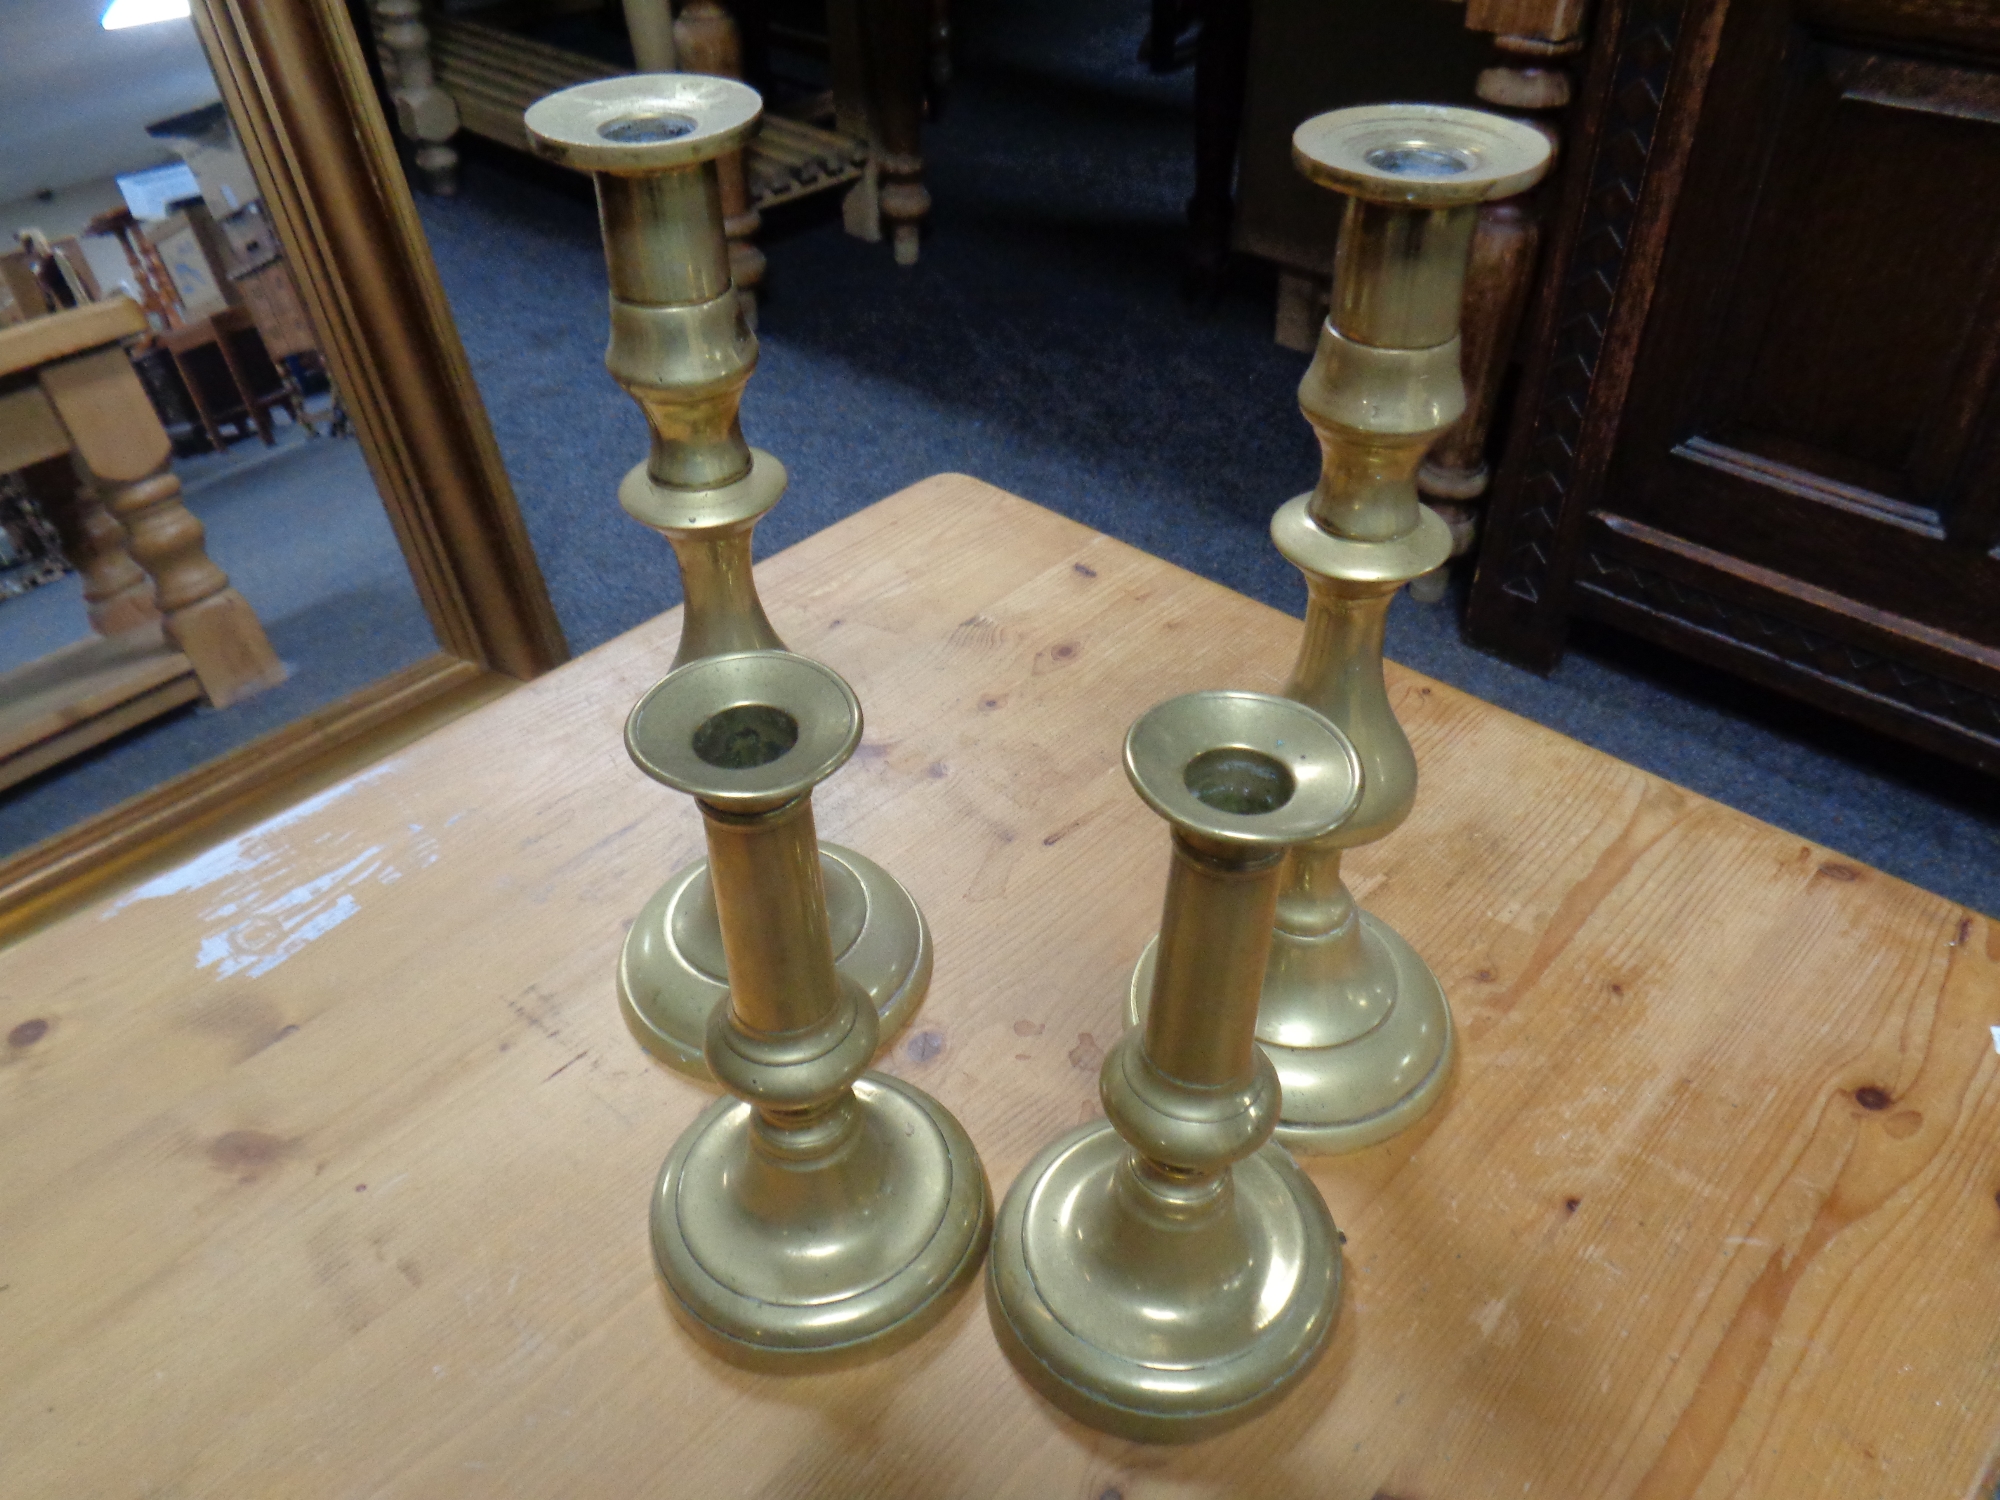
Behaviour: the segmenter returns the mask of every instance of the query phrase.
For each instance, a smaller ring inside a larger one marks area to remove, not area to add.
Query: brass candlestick
[[[1037,1390],[1080,1421],[1126,1437],[1167,1442],[1202,1437],[1255,1413],[1301,1377],[1322,1348],[1336,1316],[1341,1266],[1333,1223],[1314,1185],[1270,1138],[1279,1112],[1279,1078],[1254,1041],[1258,1000],[1286,848],[1330,833],[1358,806],[1362,771],[1353,747],[1323,716],[1286,699],[1245,692],[1203,692],[1171,700],[1142,716],[1126,737],[1126,771],[1141,797],[1173,826],[1172,860],[1145,1028],[1128,1032],[1105,1057],[1099,1087],[1108,1118],[1071,1132],[1040,1153],[1015,1182],[999,1211],[988,1283],[989,1312],[1002,1346]]]
[[[762,113],[758,93],[730,79],[689,73],[614,77],[569,88],[535,103],[525,117],[538,154],[594,175],[610,278],[611,332],[606,367],[643,409],[651,430],[651,456],[625,476],[618,493],[624,510],[668,538],[679,565],[684,590],[683,627],[674,667],[721,653],[785,648],[764,613],[752,575],[752,531],[787,488],[785,469],[771,454],[746,446],[738,408],[759,349],[732,287],[716,161],[744,144]],[[699,861],[681,870],[647,902],[627,936],[618,970],[621,1007],[633,1032],[656,1056],[689,1075],[706,1076],[702,1045],[708,1018],[728,987],[726,959],[707,865]],[[887,1038],[915,1011],[928,985],[933,960],[928,929],[913,899],[885,870],[853,850],[827,843],[820,846],[833,945],[840,971],[868,994]]]
[[[1294,135],[1294,161],[1307,176],[1349,196],[1335,259],[1330,311],[1298,398],[1324,454],[1318,486],[1280,508],[1271,525],[1276,546],[1305,573],[1310,595],[1302,645],[1285,694],[1322,712],[1350,737],[1365,770],[1360,808],[1336,832],[1293,851],[1287,863],[1256,1032],[1284,1088],[1278,1138],[1295,1151],[1342,1152],[1372,1144],[1406,1127],[1435,1102],[1449,1074],[1454,1028],[1441,986],[1421,957],[1391,928],[1358,907],[1340,875],[1343,851],[1382,839],[1405,819],[1414,801],[1418,768],[1388,700],[1382,667],[1386,614],[1396,589],[1445,562],[1452,543],[1446,523],[1418,500],[1414,477],[1427,448],[1465,406],[1456,328],[1478,203],[1524,191],[1547,169],[1549,143],[1534,128],[1477,111],[1425,105],[1385,105],[1336,110],[1304,122]],[[1155,955],[1149,949],[1134,975],[1130,1010],[1142,1015]]]
[[[811,789],[845,762],[860,741],[861,707],[844,680],[821,664],[781,651],[710,656],[673,671],[635,707],[625,731],[628,751],[646,774],[698,799],[731,987],[706,1024],[707,1065],[732,1096],[710,1105],[682,1135],[664,1167],[652,1202],[655,1258],[685,1320],[718,1351],[753,1365],[786,1369],[882,1349],[920,1332],[975,1270],[990,1227],[990,1198],[975,1148],[955,1119],[926,1093],[885,1075],[863,1072],[877,1044],[877,1014],[863,990],[835,968],[811,809]]]

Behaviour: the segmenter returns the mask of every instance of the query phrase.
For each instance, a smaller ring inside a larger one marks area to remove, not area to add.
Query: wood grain
[[[0,788],[11,786],[170,707],[201,697],[190,660],[167,641],[157,621],[115,636],[91,636],[0,675]]]
[[[11,949],[0,994],[0,1494],[1071,1497],[1968,1496],[1994,1459],[2000,1420],[2000,1151],[2000,926],[1405,671],[1391,685],[1426,778],[1410,822],[1351,861],[1357,893],[1424,951],[1452,997],[1465,1045],[1450,1095],[1418,1131],[1312,1170],[1347,1237],[1348,1290],[1331,1353],[1294,1396],[1244,1430],[1181,1450],[1103,1439],[1042,1406],[1001,1359],[975,1296],[915,1347],[851,1373],[789,1379],[746,1375],[699,1352],[669,1318],[645,1243],[646,1195],[672,1139],[710,1096],[648,1061],[619,1023],[611,978],[625,923],[699,838],[697,814],[624,761],[621,719],[673,654],[671,613],[469,715],[297,807]],[[1039,1144],[1090,1113],[1128,967],[1159,915],[1166,840],[1118,769],[1124,727],[1155,700],[1199,686],[1275,686],[1295,647],[1297,623],[972,480],[946,475],[900,494],[764,564],[760,579],[777,628],[851,678],[870,716],[861,753],[817,798],[820,831],[880,858],[922,902],[938,940],[932,997],[884,1062],[960,1113],[1001,1192]]]
[[[121,295],[105,301],[35,318],[0,333],[0,375],[17,373],[149,331],[144,311],[130,297]]]
[[[1491,533],[1467,621],[1480,643],[1538,667],[1554,663],[1570,616],[1593,616],[1989,773],[2000,771],[2000,614],[2000,175],[2000,8],[1941,0],[1817,0],[1755,5],[1719,0],[1605,0],[1595,20],[1594,61],[1514,433],[1490,509]]]
[[[0,472],[12,472],[69,453],[70,440],[48,399],[37,386],[29,384],[0,395]]]

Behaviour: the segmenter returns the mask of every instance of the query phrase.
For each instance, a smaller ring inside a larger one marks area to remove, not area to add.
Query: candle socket
[[[1427,105],[1384,105],[1338,110],[1308,120],[1294,133],[1294,162],[1306,176],[1349,197],[1335,257],[1330,310],[1298,399],[1322,447],[1322,470],[1314,490],[1283,505],[1271,524],[1275,544],[1307,577],[1309,601],[1301,648],[1284,694],[1323,713],[1350,738],[1364,769],[1361,806],[1337,831],[1299,846],[1287,857],[1256,1031],[1282,1082],[1283,1108],[1276,1136],[1295,1152],[1343,1152],[1367,1146],[1406,1128],[1436,1102],[1448,1078],[1454,1043],[1450,1010],[1434,973],[1402,937],[1355,902],[1340,873],[1344,851],[1387,837],[1410,813],[1418,783],[1415,757],[1388,701],[1383,669],[1385,617],[1397,589],[1444,564],[1452,547],[1448,526],[1418,499],[1415,477],[1426,450],[1465,408],[1457,335],[1465,272],[1479,203],[1521,192],[1545,171],[1550,148],[1539,130],[1478,111]],[[1144,1015],[1156,957],[1150,948],[1136,969],[1128,1005],[1134,1022]]]
[[[759,350],[731,277],[718,160],[742,149],[762,114],[757,91],[726,77],[672,73],[621,76],[579,85],[537,101],[525,114],[528,133],[538,155],[593,174],[610,282],[609,371],[642,408],[652,434],[649,456],[620,482],[619,499],[627,513],[665,536],[675,552],[683,587],[683,623],[674,667],[719,654],[785,648],[761,606],[751,567],[755,523],[782,497],[788,480],[781,462],[743,440],[738,409]],[[707,1018],[728,987],[727,959],[706,861],[680,869],[642,908],[621,952],[618,982],[622,1013],[634,1034],[655,1056],[690,1076],[708,1077],[703,1051]],[[880,865],[841,845],[819,846],[838,969],[866,993],[887,1039],[915,1012],[928,986],[933,956],[927,925],[910,895]]]
[[[1125,763],[1135,789],[1172,827],[1172,860],[1145,1027],[1127,1032],[1105,1057],[1099,1086],[1107,1117],[1062,1136],[1018,1176],[997,1217],[987,1290],[990,1315],[1001,1345],[1031,1385],[1077,1420],[1130,1439],[1173,1442],[1201,1438],[1254,1415],[1301,1379],[1323,1348],[1336,1316],[1341,1276],[1337,1234],[1319,1192],[1271,1137],[1279,1111],[1279,1078],[1254,1039],[1260,988],[1286,849],[1334,831],[1359,805],[1363,769],[1349,741],[1319,713],[1283,698],[1244,692],[1204,692],[1170,700],[1141,717],[1127,736]]]
[[[720,932],[731,984],[704,1024],[707,1066],[731,1096],[707,1107],[677,1141],[659,1177],[650,1215],[655,1259],[684,1322],[705,1344],[738,1363],[778,1370],[817,1368],[895,1348],[930,1325],[975,1272],[991,1226],[990,1197],[976,1151],[960,1124],[928,1094],[886,1075],[863,1072],[877,1044],[878,1018],[864,991],[836,968],[811,810],[811,789],[847,761],[861,738],[860,703],[832,669],[784,651],[758,651],[708,657],[674,670],[638,703],[626,725],[627,750],[644,773],[695,798],[704,820]]]

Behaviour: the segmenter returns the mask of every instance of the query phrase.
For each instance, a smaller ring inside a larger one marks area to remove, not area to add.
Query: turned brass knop
[[[1254,1039],[1260,987],[1286,849],[1334,830],[1357,807],[1363,774],[1352,746],[1323,716],[1285,699],[1245,692],[1205,692],[1174,699],[1143,715],[1126,738],[1126,770],[1137,792],[1174,829],[1167,892],[1144,1029],[1129,1031],[1104,1058],[1099,1087],[1108,1118],[1071,1132],[1043,1151],[1018,1177],[998,1213],[988,1284],[989,1312],[1002,1345],[1031,1384],[1076,1419],[1126,1437],[1169,1442],[1203,1437],[1256,1413],[1301,1378],[1322,1349],[1336,1317],[1341,1265],[1334,1226],[1317,1190],[1271,1137],[1279,1112],[1279,1079]]]
[[[1298,400],[1320,443],[1323,464],[1316,488],[1281,507],[1271,524],[1275,544],[1305,575],[1310,596],[1300,651],[1284,693],[1322,713],[1349,736],[1364,769],[1361,805],[1337,831],[1295,849],[1286,862],[1256,1033],[1281,1078],[1284,1103],[1277,1137],[1295,1151],[1354,1150],[1395,1134],[1435,1104],[1449,1076],[1454,1031],[1442,988],[1422,958],[1389,926],[1358,908],[1340,874],[1343,851],[1387,837],[1411,811],[1418,781],[1415,757],[1389,703],[1382,667],[1389,604],[1400,586],[1444,564],[1452,546],[1447,525],[1419,500],[1414,478],[1426,450],[1464,409],[1457,324],[1478,204],[1524,191],[1547,169],[1549,143],[1531,127],[1469,109],[1385,104],[1336,111],[1307,120],[1294,134],[1294,161],[1305,175],[1348,196],[1335,259],[1330,310]],[[1144,1014],[1154,955],[1149,949],[1135,973],[1129,1005],[1135,1021]]]
[[[627,721],[627,751],[646,774],[695,798],[703,818],[730,987],[704,1028],[707,1066],[733,1097],[715,1101],[683,1134],[663,1168],[653,1200],[652,1237],[657,1264],[688,1327],[719,1352],[752,1366],[797,1368],[890,1348],[926,1328],[976,1269],[990,1225],[990,1198],[976,1151],[957,1120],[920,1089],[865,1069],[876,1045],[878,1018],[864,991],[835,968],[811,806],[811,789],[845,763],[860,740],[862,712],[850,688],[829,668],[790,653],[765,651],[709,657],[675,670],[643,698]]]
[[[786,472],[774,457],[747,447],[738,410],[759,350],[731,281],[716,161],[746,143],[762,115],[761,97],[735,80],[694,74],[639,74],[594,81],[545,97],[527,111],[524,122],[538,154],[593,175],[610,285],[609,371],[643,409],[651,432],[651,454],[622,481],[618,497],[628,513],[667,536],[680,564],[686,601],[677,666],[710,653],[782,647],[764,612],[751,578],[751,534],[756,522],[785,492]]]
[[[594,175],[610,285],[610,333],[606,367],[641,407],[652,433],[649,458],[626,474],[618,492],[624,510],[665,536],[675,551],[683,588],[682,630],[674,667],[719,654],[784,648],[760,601],[751,567],[755,523],[783,496],[788,476],[777,459],[744,443],[738,409],[759,348],[732,281],[717,162],[746,143],[762,113],[757,92],[728,78],[674,73],[621,76],[582,84],[540,100],[526,112],[527,130],[538,154]],[[702,1050],[705,1021],[726,988],[728,968],[706,865],[698,862],[677,872],[644,906],[623,947],[619,973],[620,1006],[633,1033],[655,1055],[686,1074],[706,1076]],[[832,938],[840,971],[867,992],[886,1039],[913,1014],[927,988],[932,961],[928,929],[912,898],[884,869],[853,850],[821,845]]]

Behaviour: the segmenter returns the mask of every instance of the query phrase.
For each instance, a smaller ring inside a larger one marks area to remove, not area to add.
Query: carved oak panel
[[[1590,105],[1586,190],[1576,191],[1541,326],[1545,348],[1531,367],[1469,621],[1475,637],[1532,662],[1552,661],[1570,612],[1594,613],[1980,765],[2000,769],[2000,19],[2000,10],[1906,0],[1693,0],[1667,6],[1624,5]]]

